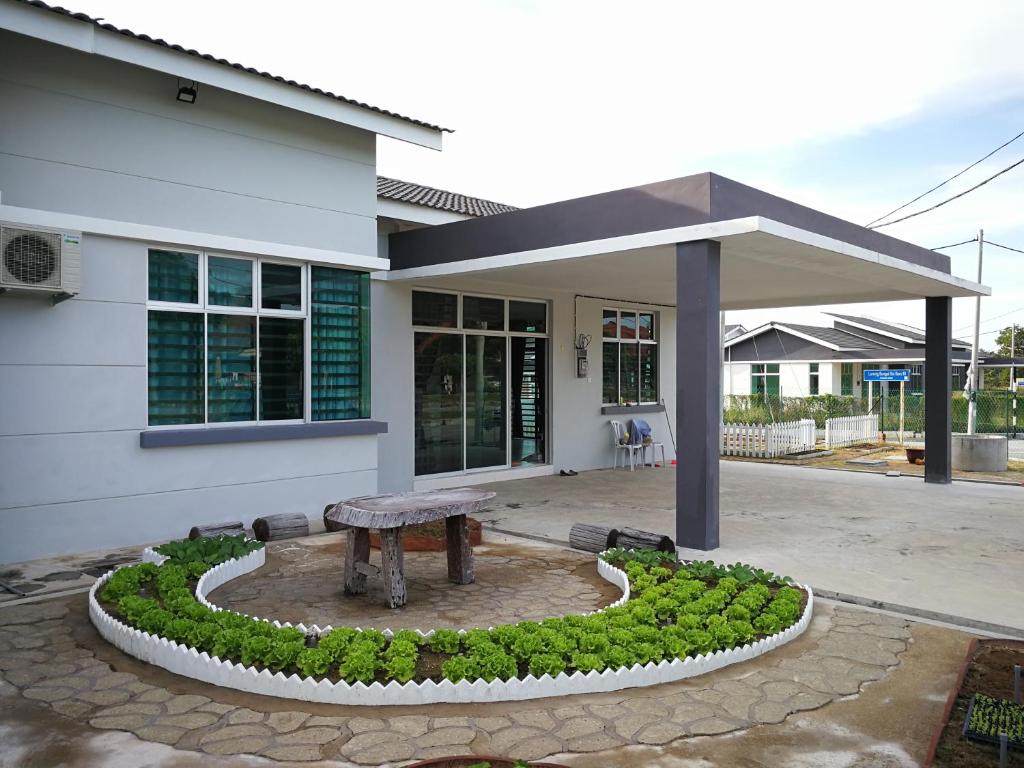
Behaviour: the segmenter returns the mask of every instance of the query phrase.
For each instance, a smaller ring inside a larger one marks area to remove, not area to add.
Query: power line
[[[936,247],[929,250],[936,251],[942,250],[954,247],[973,242],[977,242],[977,236],[957,243]]]
[[[1004,313],[981,320],[981,323],[987,323],[993,320],[996,320],[1018,312],[1024,311],[1024,305]],[[959,332],[963,330],[972,328],[974,324],[972,322],[971,324],[955,329],[953,333]]]
[[[873,225],[906,208],[931,193],[959,177],[1013,142],[1024,136],[1024,130],[1006,142],[949,178],[906,203],[866,224],[865,226],[869,228]]]
[[[1001,248],[1005,250],[1014,252],[1024,254],[1024,250],[1019,249],[1007,246],[985,239],[984,242],[986,244]]]
[[[945,205],[974,191],[1011,170],[1024,163],[1024,157],[1016,162],[969,188],[928,208],[915,212],[894,220],[868,227],[871,229],[875,229],[892,225],[915,217],[934,210]]]

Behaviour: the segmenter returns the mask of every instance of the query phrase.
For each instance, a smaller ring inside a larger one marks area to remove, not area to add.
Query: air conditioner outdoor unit
[[[55,302],[78,294],[80,286],[81,233],[17,224],[0,223],[0,292],[32,292],[49,294]]]

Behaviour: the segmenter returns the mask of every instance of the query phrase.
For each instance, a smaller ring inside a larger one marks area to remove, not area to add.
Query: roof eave
[[[3,1],[0,5],[0,26],[13,32],[84,52],[171,75],[326,119],[427,148],[438,150],[442,149],[442,135],[447,129],[420,124],[413,120],[342,101],[336,98],[215,61],[206,59],[101,27],[91,22],[21,3]]]

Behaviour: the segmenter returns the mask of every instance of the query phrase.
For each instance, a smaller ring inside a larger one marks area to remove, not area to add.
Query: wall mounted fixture
[[[192,104],[196,102],[198,91],[198,83],[193,81],[186,85],[183,85],[179,79],[179,86],[177,96],[177,100],[185,103]]]

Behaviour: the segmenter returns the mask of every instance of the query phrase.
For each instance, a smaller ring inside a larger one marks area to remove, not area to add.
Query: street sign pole
[[[904,443],[905,411],[905,381],[900,381],[900,406],[899,429],[899,441],[902,446]]]

